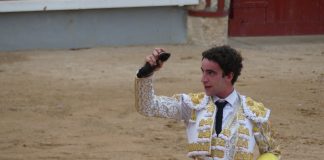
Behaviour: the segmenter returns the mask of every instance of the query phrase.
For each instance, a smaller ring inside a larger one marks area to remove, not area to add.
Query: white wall
[[[18,12],[0,13],[0,51],[7,51],[31,49],[57,49],[80,48],[86,48],[100,46],[133,45],[146,44],[179,44],[186,42],[187,34],[186,23],[187,13],[184,7],[172,6],[161,6],[159,7],[143,7],[121,8],[92,9],[74,10],[45,11],[23,12]]]
[[[199,4],[198,3],[199,0],[0,0],[0,12],[15,12],[38,11],[61,10],[70,10],[89,9],[112,8],[118,8],[139,7],[143,7],[166,6],[179,6]]]

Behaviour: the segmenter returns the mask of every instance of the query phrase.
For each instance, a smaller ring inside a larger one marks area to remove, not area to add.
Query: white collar
[[[234,106],[234,104],[238,97],[238,95],[235,89],[234,89],[230,95],[229,95],[224,99],[221,100],[225,100],[231,105],[229,106]],[[221,99],[222,98],[220,98],[216,96],[213,97],[215,102]]]

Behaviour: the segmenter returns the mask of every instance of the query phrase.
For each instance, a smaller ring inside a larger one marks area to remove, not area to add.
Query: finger
[[[162,51],[164,51],[164,48],[158,48]]]
[[[157,65],[157,63],[156,60],[157,62],[157,57],[153,56],[150,56],[151,60],[151,65]]]
[[[157,56],[162,53],[165,52],[163,48],[155,48],[153,54],[155,56]]]
[[[149,63],[151,66],[156,65],[156,60],[154,56],[152,55],[148,55],[147,57],[146,55],[145,61]]]
[[[156,48],[155,48],[152,53],[153,56],[157,58],[160,53],[160,50]]]

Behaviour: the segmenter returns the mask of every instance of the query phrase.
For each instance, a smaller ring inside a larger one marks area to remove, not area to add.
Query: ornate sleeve
[[[155,96],[153,88],[152,77],[149,77],[145,78],[136,78],[135,81],[135,107],[137,111],[141,114],[146,116],[155,117],[170,118],[178,120],[187,120],[189,116],[191,113],[191,109],[183,103],[182,102],[182,96],[180,95],[176,95],[172,97],[162,96]]]
[[[279,145],[276,142],[274,138],[274,133],[273,129],[272,129],[269,121],[262,123],[257,123],[254,129],[255,133],[255,138],[258,145],[260,154],[267,153],[271,153],[275,155],[280,159],[281,152],[280,151]]]

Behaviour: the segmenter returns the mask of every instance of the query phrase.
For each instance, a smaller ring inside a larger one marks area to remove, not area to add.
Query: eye
[[[215,72],[211,70],[207,70],[206,73],[211,76],[215,75],[216,73]]]

